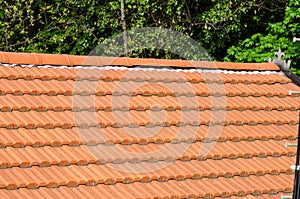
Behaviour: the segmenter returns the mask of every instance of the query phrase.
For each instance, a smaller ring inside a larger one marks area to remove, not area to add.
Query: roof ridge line
[[[150,66],[155,68],[160,67],[170,67],[187,69],[219,69],[242,70],[247,70],[251,71],[255,70],[260,71],[279,71],[279,68],[276,64],[267,62],[265,63],[243,63],[223,62],[201,61],[195,61],[176,59],[176,60],[145,58],[114,57],[92,56],[73,55],[59,54],[28,53],[16,52],[0,52],[0,63],[18,64],[39,65],[69,66],[73,67],[74,66],[119,66],[132,67],[139,66],[150,67]]]
[[[277,74],[282,71],[277,70],[273,70],[249,68],[244,67],[244,68],[238,67],[240,68],[231,68],[217,67],[218,64],[224,63],[222,62],[213,62],[216,66],[216,67],[212,68],[206,68],[201,66],[193,67],[168,66],[146,65],[148,66],[140,65],[127,66],[121,65],[113,65],[114,63],[110,65],[76,65],[72,66],[64,65],[51,65],[47,64],[43,65],[27,64],[14,64],[4,63],[0,61],[0,64],[5,67],[14,67],[18,66],[24,68],[30,68],[35,67],[39,69],[66,69],[89,70],[94,70],[105,71],[109,70],[120,71],[138,71],[147,72],[151,71],[168,72],[189,73],[193,72],[198,73],[227,74],[258,75],[256,74],[266,75]],[[250,63],[240,63],[224,62],[228,64],[234,64],[232,65],[241,64],[252,64]],[[142,59],[140,58],[128,58],[131,59]],[[203,63],[206,61],[198,61]],[[180,61],[187,61],[185,60],[177,60]],[[176,59],[171,61],[177,61]],[[190,62],[195,62],[194,60]]]

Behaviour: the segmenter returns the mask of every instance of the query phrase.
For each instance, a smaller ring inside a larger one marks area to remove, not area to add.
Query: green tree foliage
[[[285,19],[285,10],[297,7],[290,4],[287,8],[288,0],[191,0],[125,0],[127,30],[145,27],[159,27],[178,31],[194,39],[210,53],[215,60],[223,61],[229,48],[228,55],[225,60],[240,61],[238,56],[234,57],[232,53],[237,51],[235,49],[247,49],[245,39],[253,42],[252,34],[260,39],[259,35],[266,35],[271,29],[269,24],[275,25]],[[64,1],[54,0],[0,0],[0,46],[1,51],[14,51],[73,54],[87,54],[107,38],[122,32],[122,27],[119,0],[68,0]],[[150,49],[142,49],[130,52],[130,56],[141,57],[175,58],[178,56],[165,51]],[[258,53],[271,52],[271,47]],[[293,33],[297,32],[297,27],[293,27]],[[241,61],[249,61],[245,59]]]
[[[299,75],[300,71],[297,72],[298,68],[294,66],[300,66],[300,43],[295,43],[291,40],[294,36],[298,36],[300,32],[300,1],[296,0],[290,0],[289,4],[285,9],[285,13],[284,17],[281,21],[273,23],[271,21],[268,25],[266,31],[260,32],[254,34],[250,37],[240,42],[238,45],[232,46],[227,50],[228,54],[225,58],[226,61],[251,62],[266,62],[270,58],[274,58],[274,52],[278,51],[280,47],[285,54],[285,58],[286,58],[292,61],[293,71]]]
[[[14,1],[1,1],[1,7],[5,9],[0,11],[0,25],[1,30],[4,34],[0,37],[1,45],[1,50],[12,51],[27,51],[55,53],[82,54],[87,54],[91,49],[105,38],[110,36],[114,33],[119,31],[119,11],[113,8],[110,3],[101,1],[87,0],[48,1],[38,0],[18,0]]]

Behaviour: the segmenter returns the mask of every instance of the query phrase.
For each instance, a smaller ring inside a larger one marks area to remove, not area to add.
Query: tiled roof
[[[119,58],[113,57],[87,56],[64,55],[52,54],[24,53],[20,53],[0,52],[0,62],[4,63],[15,64],[23,64],[46,65],[55,65],[62,66],[60,65],[71,66],[85,65],[88,66],[104,66],[108,65],[113,66],[124,66],[128,67],[139,66],[150,66],[154,67],[165,66],[170,66],[176,68],[205,68],[239,70],[279,70],[279,67],[273,64],[265,63],[256,64],[254,63],[234,63],[226,62],[228,63],[216,62],[195,61],[181,60],[174,60],[152,59],[135,58],[117,57]]]
[[[183,60],[170,60],[94,57],[0,52],[0,198],[214,198],[249,198],[274,199],[284,195],[291,195],[293,187],[294,171],[289,167],[295,163],[296,147],[285,147],[285,143],[295,143],[297,138],[298,116],[300,107],[299,94],[290,95],[288,91],[300,89],[281,73],[278,66],[272,63],[250,64],[211,62],[194,62]]]

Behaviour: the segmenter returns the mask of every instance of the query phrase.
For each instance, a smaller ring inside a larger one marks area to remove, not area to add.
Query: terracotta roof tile
[[[280,184],[284,188],[284,192],[290,192],[291,190],[287,188],[288,184],[287,182],[292,179],[293,176],[284,174],[277,176],[251,176],[248,178],[235,177],[234,180],[224,178],[218,183],[216,182],[220,179],[186,180],[179,183],[177,181],[171,180],[167,182],[154,182],[151,184],[147,183],[121,184],[122,183],[112,186],[101,184],[94,186],[88,186],[80,185],[77,187],[71,187],[63,186],[51,189],[44,187],[37,189],[28,189],[22,188],[17,191],[19,192],[13,191],[20,197],[29,194],[37,195],[43,193],[49,194],[50,197],[55,197],[62,198],[65,196],[57,194],[62,192],[69,195],[79,196],[77,195],[80,194],[86,198],[93,197],[89,194],[92,193],[105,197],[118,196],[117,193],[122,193],[124,198],[130,198],[134,197],[143,198],[154,198],[158,196],[162,197],[181,196],[186,197],[190,194],[194,194],[198,197],[213,196],[220,197],[222,193],[227,190],[234,196],[244,196],[245,193],[256,195],[257,194],[267,194],[263,191],[259,191],[263,182],[263,187],[269,187],[264,190],[269,191],[271,190],[278,194],[278,190],[272,182],[277,181],[280,177],[287,181]],[[240,189],[236,194],[234,190],[236,190],[235,186],[239,186],[239,184],[246,185],[251,181],[254,182],[254,186],[248,189],[240,186]],[[131,190],[139,190],[139,192],[134,192]],[[158,190],[166,190],[164,191],[157,192]],[[154,186],[154,190],[150,188]]]
[[[60,182],[60,186],[66,186],[89,185],[106,184],[110,178],[119,183],[126,183],[126,181],[132,183],[141,182],[143,178],[147,177],[151,179],[148,183],[151,183],[155,181],[162,182],[166,182],[170,180],[180,181],[195,178],[192,176],[197,176],[202,179],[209,178],[226,178],[231,173],[231,177],[237,176],[244,177],[248,177],[252,175],[256,175],[261,171],[265,175],[293,174],[290,169],[286,169],[294,160],[294,158],[283,156],[279,163],[277,158],[266,158],[240,159],[234,160],[224,159],[221,166],[217,160],[198,161],[192,160],[189,162],[182,162],[178,161],[158,171],[151,172],[146,174],[130,174],[126,172],[117,171],[114,167],[103,165],[90,164],[89,167],[77,166],[78,165],[62,166],[40,167],[34,166],[29,170],[24,168],[14,167],[10,170],[2,170],[0,171],[2,178],[1,182],[7,189],[10,185],[14,189],[23,187],[24,188],[37,188],[46,186],[47,187],[56,182]],[[151,167],[154,163],[149,163],[145,162],[137,167],[140,172],[142,172],[143,168]],[[164,175],[168,172],[168,176]]]
[[[289,167],[295,163],[296,150],[292,147],[285,147],[285,143],[297,143],[297,137],[299,106],[299,95],[289,95],[290,90],[300,90],[297,86],[279,72],[279,67],[272,63],[255,63],[243,64],[239,63],[197,62],[185,60],[169,60],[60,55],[53,55],[29,53],[12,53],[0,52],[0,198],[64,198],[68,197],[81,198],[92,198],[99,196],[106,198],[257,198],[278,198],[282,195],[290,195],[292,191],[294,171]]]
[[[108,57],[86,56],[66,55],[50,54],[28,53],[22,53],[0,52],[0,63],[19,64],[42,65],[74,66],[78,65],[93,66],[105,66],[109,65],[116,66],[125,66],[129,67],[138,66],[164,66],[186,68],[202,68],[219,69],[242,70],[279,70],[279,67],[272,63],[267,63],[259,64],[251,63],[243,64],[245,63],[215,62],[200,61],[178,60],[149,59],[132,58],[118,57]]]
[[[101,160],[103,164],[112,163],[117,164],[119,161],[124,162],[131,162],[134,160],[138,160],[138,162],[151,162],[164,161],[168,159],[185,161],[187,157],[189,160],[210,159],[220,159],[227,158],[231,159],[260,157],[264,158],[270,156],[275,157],[286,156],[284,155],[292,156],[296,153],[291,149],[285,148],[284,143],[289,141],[285,139],[281,141],[270,140],[268,141],[255,141],[231,142],[203,143],[199,142],[191,143],[166,143],[164,146],[150,143],[146,145],[140,145],[136,144],[130,145],[121,145],[117,144],[113,145],[105,145],[87,146],[83,145],[77,146],[69,146],[65,145],[57,147],[46,146],[42,147],[36,147],[26,146],[23,148],[6,147],[5,150],[0,152],[2,156],[0,159],[1,167],[4,168],[17,166],[21,167],[40,166],[61,165],[61,166],[74,164],[78,165],[91,163],[98,164],[97,161]],[[207,154],[202,155],[200,154],[203,147],[213,147],[213,149]],[[153,155],[146,155],[147,152]],[[158,151],[156,152],[152,154],[152,151]]]
[[[133,137],[134,133],[138,135],[142,133],[147,133],[147,127],[142,127],[136,128],[124,127],[123,130],[116,128],[109,127],[101,129],[93,127],[86,129],[63,129],[59,128],[53,129],[42,129],[44,128],[30,129],[21,128],[17,129],[3,129],[0,131],[1,139],[1,147],[6,147],[10,146],[17,147],[31,146],[36,147],[49,145],[54,146],[64,145],[77,146],[80,144],[85,144],[90,145],[91,143],[98,144],[105,144],[111,142],[118,144],[141,144],[145,142],[150,143],[155,143],[160,144],[172,142],[178,140],[181,142],[188,142],[189,140],[200,141],[204,141],[208,128],[214,129],[213,128],[206,126],[200,128],[196,126],[189,126],[181,127],[171,126],[171,127],[163,129],[159,127],[154,127],[152,132],[158,132],[150,136],[143,138]],[[217,136],[211,138],[211,140],[221,142],[226,141],[240,141],[245,140],[252,141],[256,140],[285,139],[294,140],[296,137],[297,125],[291,126],[286,124],[280,125],[273,124],[265,126],[261,125],[251,126],[240,126],[232,125],[223,127],[222,132]],[[131,135],[126,132],[132,132],[132,135]],[[178,135],[177,132],[183,132]],[[245,129],[244,133],[241,129]]]
[[[176,96],[201,96],[205,97],[210,95],[215,96],[220,96],[227,95],[231,97],[236,96],[256,96],[254,97],[265,96],[269,97],[276,96],[284,97],[288,95],[289,90],[297,90],[298,88],[292,83],[283,84],[277,83],[269,85],[270,84],[226,84],[224,85],[215,83],[210,85],[201,82],[197,84],[187,82],[180,85],[174,82],[168,83],[133,82],[135,81],[125,82],[107,82],[100,80],[99,82],[95,81],[90,81],[84,80],[79,82],[70,80],[62,81],[55,80],[45,81],[37,79],[29,81],[22,79],[10,80],[1,78],[0,83],[1,94],[12,94],[17,96],[25,94],[34,95],[47,95],[49,96],[64,95],[68,96],[71,95],[142,95],[146,96],[153,95],[163,96],[167,95]],[[183,91],[179,86],[186,88]]]
[[[89,80],[93,80],[97,79],[107,81],[138,81],[161,82],[176,82],[180,83],[189,82],[195,83],[202,82],[211,83],[209,82],[213,82],[240,83],[255,83],[260,84],[287,83],[292,81],[286,78],[279,74],[270,74],[266,75],[260,74],[253,75],[245,74],[217,74],[208,72],[204,74],[192,72],[179,72],[174,74],[174,72],[162,71],[158,72],[154,71],[137,71],[119,70],[115,71],[110,69],[103,71],[87,70],[80,70],[75,68],[71,70],[64,68],[57,69],[51,68],[37,68],[35,67],[29,68],[18,66],[10,67],[6,67],[0,66],[0,74],[1,78],[6,79],[22,79],[29,80],[40,79],[46,81],[50,79],[54,79],[63,81],[66,80],[79,80],[84,79]]]
[[[21,112],[17,111],[7,112],[0,112],[0,126],[7,129],[24,128],[30,129],[41,128],[60,128],[67,129],[73,127],[125,127],[125,126],[132,127],[136,125],[141,126],[159,126],[163,127],[172,126],[180,126],[221,125],[256,125],[261,124],[265,125],[276,124],[280,125],[285,124],[295,125],[298,121],[294,118],[299,114],[295,111],[285,110],[273,110],[271,113],[270,110],[262,110],[253,112],[252,110],[235,110],[224,112],[224,117],[218,116],[221,118],[211,120],[208,118],[215,116],[211,111],[207,110],[201,111],[195,110],[191,110],[187,112],[181,112],[180,110],[168,111],[163,110],[159,111],[151,111],[147,110],[143,111],[135,110],[130,110],[129,112],[121,110],[112,111],[103,111],[93,112],[87,111],[75,112],[67,111],[59,112],[50,110],[48,111],[35,111]],[[284,120],[279,118],[284,115]]]

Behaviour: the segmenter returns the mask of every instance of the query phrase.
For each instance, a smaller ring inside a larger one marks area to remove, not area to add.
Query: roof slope
[[[192,62],[180,60],[168,60],[90,57],[18,53],[0,53],[0,148],[0,198],[67,198],[71,197],[78,198],[201,198],[223,197],[242,198],[280,198],[280,195],[291,193],[293,185],[293,171],[290,167],[295,161],[296,148],[284,146],[286,142],[293,143],[297,139],[299,95],[289,95],[289,90],[300,90],[297,86],[281,73],[274,63],[250,64],[201,62]]]

